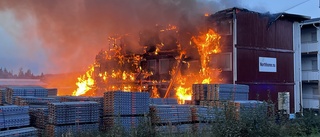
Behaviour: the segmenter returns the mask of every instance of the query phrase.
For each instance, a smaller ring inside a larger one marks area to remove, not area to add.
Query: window
[[[318,65],[317,60],[312,60],[312,70],[318,70],[318,66],[317,63]]]
[[[159,73],[162,74],[168,74],[169,73],[170,65],[170,60],[168,59],[160,59],[159,62]]]
[[[230,52],[226,53],[224,53],[216,54],[212,55],[210,60],[209,65],[211,68],[215,68],[222,69],[224,71],[231,71],[232,69],[232,56]]]
[[[304,43],[312,43],[317,42],[317,29],[313,27],[305,27],[307,28],[303,28],[301,31],[301,42]]]

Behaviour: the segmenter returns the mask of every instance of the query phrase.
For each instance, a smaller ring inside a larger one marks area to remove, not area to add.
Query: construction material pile
[[[47,97],[48,95],[48,90],[42,87],[25,87],[14,86],[10,87],[7,87],[6,90],[6,98],[5,98],[7,103],[10,104],[16,103],[15,102],[15,97],[20,96],[26,96],[43,97]]]
[[[53,97],[57,96],[58,90],[57,88],[47,88],[48,92],[48,97]]]
[[[193,106],[192,108],[191,106],[192,120],[194,122],[199,123],[203,123],[203,122],[205,123],[212,122],[216,120],[219,114],[222,110],[220,108],[216,108],[204,106]]]
[[[267,114],[268,107],[269,107],[265,102],[254,100],[242,100],[240,101],[233,101],[238,104],[240,105],[238,105],[239,107],[239,113],[240,115],[244,115],[244,116],[249,114],[252,115],[257,115],[261,117],[262,117],[262,116]]]
[[[163,105],[177,105],[178,103],[177,99],[175,98],[150,98],[150,104]]]
[[[1,114],[0,121],[0,129],[10,128],[14,127],[18,127],[29,126],[30,122],[30,117],[28,113],[29,106],[21,106],[11,105],[9,106],[0,106],[0,116]]]
[[[31,108],[47,108],[48,103],[60,102],[59,101],[59,100],[55,98],[40,97],[28,96],[18,96],[14,98],[16,99],[15,100],[14,104],[16,105],[23,106],[29,106]]]
[[[219,104],[220,103],[216,101],[244,100],[248,100],[249,86],[245,85],[235,84],[193,84],[192,91],[192,103],[190,104],[198,105],[211,106],[218,107]]]
[[[104,95],[104,115],[106,116],[110,116],[129,115],[144,115],[148,113],[149,111],[149,93],[145,92],[130,92],[116,91],[113,91],[109,92],[105,92]]]
[[[5,89],[4,88],[0,88],[0,105],[3,105],[5,102]]]
[[[60,136],[68,132],[76,134],[80,131],[79,129],[84,129],[81,131],[96,132],[98,131],[98,121],[99,117],[98,108],[98,102],[87,101],[85,102],[69,102],[53,103],[49,103],[48,106],[48,123],[46,126],[46,134],[48,134],[48,136]],[[74,131],[78,131],[76,133],[72,132]]]
[[[166,124],[170,123],[174,124],[191,122],[192,121],[191,110],[189,105],[150,105],[150,109],[151,121],[153,124],[158,124],[156,125],[162,124]]]
[[[49,103],[48,106],[48,110],[49,114],[48,116],[50,125],[51,124],[59,125],[62,124],[70,124],[81,123],[94,122],[98,122],[99,115],[98,114],[98,103],[94,102],[63,102],[59,103]]]
[[[194,128],[194,124],[174,124],[172,125],[163,125],[155,126],[155,132],[164,134],[169,133],[169,134],[182,133],[192,133],[194,131],[193,126]]]
[[[91,123],[87,124],[82,124],[64,125],[59,126],[48,124],[46,127],[46,135],[49,137],[53,137],[70,136],[89,136],[93,134],[98,132],[99,125],[97,124],[99,123]]]
[[[38,130],[38,134],[39,136],[43,136],[45,131],[45,128],[48,122],[48,108],[31,108],[33,109],[29,109],[30,118],[30,122],[31,126],[36,127]]]
[[[101,115],[102,117],[103,113],[103,97],[92,97],[88,96],[90,97],[84,96],[62,96],[58,99],[62,102],[81,102],[90,101],[97,102],[98,104],[99,115]]]
[[[15,129],[10,130],[0,131],[0,137],[14,137],[12,136],[17,137],[38,137],[37,133],[37,129],[33,127],[27,127],[23,128]]]
[[[104,95],[104,108],[103,106],[104,115],[101,119],[100,129],[103,130],[107,130],[107,129],[115,126],[119,126],[123,127],[125,131],[129,132],[131,128],[137,127],[139,125],[144,123],[142,122],[146,122],[146,117],[149,112],[149,103],[150,99],[149,97],[149,93],[145,92],[131,92],[115,91],[111,91],[109,92],[105,92]]]

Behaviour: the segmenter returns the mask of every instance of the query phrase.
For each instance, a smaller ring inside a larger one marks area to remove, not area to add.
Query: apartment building
[[[320,38],[320,18],[317,18],[313,19],[307,20],[300,23],[301,40],[301,66],[302,100],[302,104],[301,104],[303,108],[312,109],[318,109],[319,107],[320,93],[319,89],[320,89]]]

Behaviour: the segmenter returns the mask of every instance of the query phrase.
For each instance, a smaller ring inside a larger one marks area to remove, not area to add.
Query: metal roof
[[[232,7],[234,8],[231,8],[219,11],[214,14],[211,15],[212,17],[218,14],[225,14],[227,16],[232,16],[232,12],[235,11],[237,12],[235,13],[244,12],[256,13],[260,15],[269,17],[270,19],[271,24],[275,21],[279,19],[283,19],[291,21],[296,21],[300,22],[305,20],[309,20],[310,18],[311,17],[302,15],[294,14],[283,12],[271,14],[270,12],[265,13],[261,13],[254,11],[252,11],[247,9],[236,7]]]
[[[306,20],[301,23],[301,24],[305,25],[309,24],[320,23],[320,18],[315,18],[307,20]]]

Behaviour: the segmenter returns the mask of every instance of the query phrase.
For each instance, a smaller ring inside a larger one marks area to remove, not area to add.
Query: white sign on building
[[[276,58],[264,57],[259,57],[259,72],[277,72],[277,63]]]

